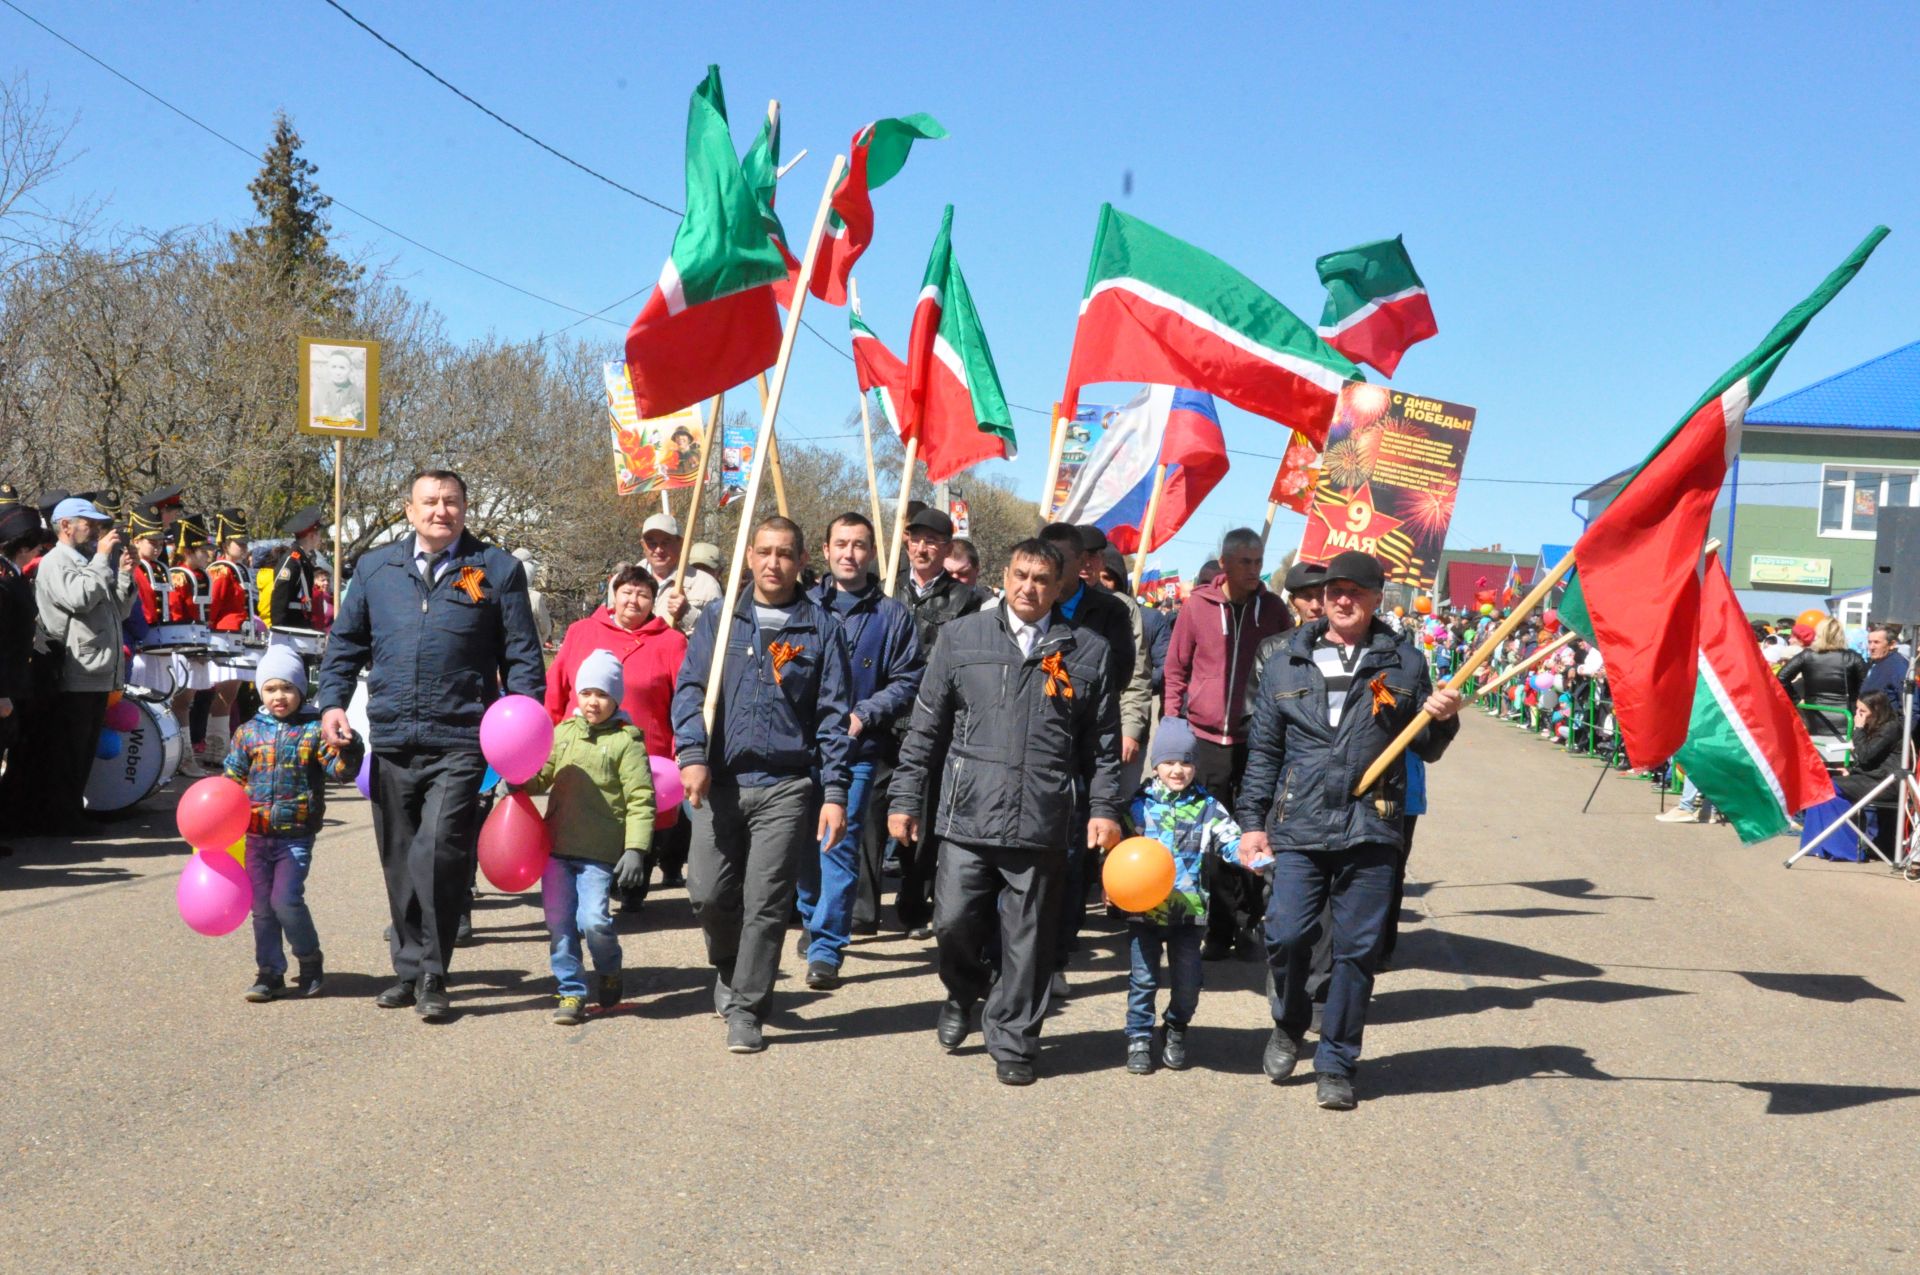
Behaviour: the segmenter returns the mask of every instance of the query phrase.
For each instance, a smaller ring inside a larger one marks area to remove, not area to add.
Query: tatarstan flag
[[[834,306],[848,302],[848,282],[854,265],[872,241],[875,221],[870,192],[890,181],[902,169],[915,141],[944,139],[949,134],[930,114],[917,113],[904,117],[879,119],[862,128],[852,137],[848,171],[830,200],[830,213],[809,290],[816,297]],[[781,288],[781,304],[787,304],[798,275],[799,262],[788,253],[789,278]]]
[[[718,66],[712,66],[690,100],[686,149],[686,210],[657,287],[630,328],[626,341],[626,360],[641,418],[665,416],[751,378],[775,362],[782,331],[771,284],[786,277],[781,252],[769,237],[760,202],[745,175],[731,139]]]
[[[1616,498],[1594,519],[1572,550],[1575,566],[1559,611],[1561,619],[1596,643],[1603,655],[1628,758],[1634,766],[1651,768],[1675,754],[1684,742],[1694,700],[1701,611],[1701,558],[1712,508],[1738,444],[1744,414],[1807,324],[1857,273],[1888,230],[1879,226],[1802,302],[1786,314],[1761,343],[1714,384],[1647,457]]]
[[[1317,274],[1328,292],[1318,333],[1336,349],[1355,361],[1367,363],[1390,378],[1408,347],[1437,334],[1437,326],[1424,285],[1398,236],[1322,256],[1316,262]]]
[[[1686,738],[1676,755],[1695,785],[1730,821],[1743,841],[1751,843],[1789,831],[1791,817],[1834,796],[1832,782],[1799,714],[1754,641],[1751,625],[1716,554],[1707,557],[1701,591],[1697,677]]]
[[[849,308],[850,334],[858,383],[863,394],[873,393],[879,404],[881,415],[898,437],[902,432],[902,409],[907,397],[908,367],[885,346],[864,322],[858,310]]]
[[[982,460],[1014,457],[1016,448],[1011,418],[982,326],[951,244],[953,206],[948,204],[931,254],[909,334],[908,395],[902,437],[919,440],[918,450],[931,482],[937,483]]]
[[[1171,384],[1206,392],[1297,430],[1318,447],[1324,447],[1341,386],[1363,374],[1285,306],[1226,263],[1138,219],[1102,205],[1061,408],[1071,420],[1081,386],[1098,382],[1138,382]]]

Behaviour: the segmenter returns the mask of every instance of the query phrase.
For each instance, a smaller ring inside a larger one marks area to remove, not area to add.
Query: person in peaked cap
[[[710,603],[720,601],[723,591],[717,579],[689,571],[678,588],[674,583],[683,541],[679,520],[666,513],[655,513],[644,521],[642,531],[643,564],[654,579],[659,600],[657,609],[665,620],[689,637],[701,613]]]
[[[140,609],[148,625],[171,623],[171,597],[165,553],[166,533],[156,510],[136,504],[128,513],[127,524],[135,551],[134,577]]]
[[[322,540],[323,514],[318,506],[310,505],[299,510],[283,524],[282,531],[293,539],[293,545],[275,575],[270,604],[270,627],[277,629],[285,627],[315,629],[312,607],[314,560]]]
[[[238,632],[254,609],[254,584],[248,564],[248,538],[246,520],[241,511],[229,508],[220,510],[214,517],[214,534],[212,540],[215,555],[207,570],[211,581],[208,622],[216,632]]]
[[[155,510],[163,526],[169,527],[184,515],[183,485],[176,483],[163,486],[138,498],[135,504]]]
[[[21,503],[21,498],[17,487],[10,482],[0,482],[0,508]]]

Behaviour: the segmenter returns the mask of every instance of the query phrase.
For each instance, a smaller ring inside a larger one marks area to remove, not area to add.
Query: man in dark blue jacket
[[[799,526],[777,515],[759,522],[750,541],[751,586],[724,617],[721,602],[707,605],[695,627],[672,700],[672,722],[692,826],[687,889],[716,973],[715,1010],[727,1020],[730,1052],[759,1053],[802,858],[840,841],[845,831],[849,781],[849,667],[845,639],[837,622],[803,593],[797,583],[807,555]],[[704,714],[716,640],[728,643],[711,729]]]
[[[826,551],[829,573],[810,597],[839,624],[847,646],[851,672],[848,732],[852,740],[845,834],[819,855],[803,855],[798,891],[809,988],[829,990],[839,985],[839,973],[850,937],[858,880],[858,859],[877,783],[898,759],[897,726],[909,717],[924,669],[913,616],[902,602],[884,595],[870,568],[875,556],[875,534],[869,518],[850,511],[836,518],[828,527]]]
[[[427,469],[414,475],[405,511],[414,533],[363,554],[329,635],[317,702],[326,741],[340,748],[353,739],[345,712],[362,669],[368,670],[368,711],[375,832],[390,902],[392,962],[399,981],[375,999],[383,1009],[413,1005],[422,1018],[436,1022],[451,1013],[445,981],[458,926],[470,890],[469,851],[477,835],[481,781],[487,768],[479,746],[480,718],[502,691],[539,698],[544,695],[544,663],[521,563],[465,531],[467,491],[460,474]]]
[[[1306,983],[1323,905],[1331,899],[1332,972],[1315,1063],[1319,1106],[1343,1110],[1354,1106],[1353,1080],[1403,838],[1406,762],[1398,758],[1366,792],[1353,791],[1369,766],[1423,708],[1433,719],[1411,746],[1424,761],[1436,761],[1458,730],[1459,692],[1431,686],[1423,656],[1376,617],[1385,575],[1372,555],[1352,550],[1335,557],[1325,568],[1324,616],[1291,631],[1263,667],[1252,723],[1248,763],[1234,811],[1243,830],[1239,858],[1251,870],[1272,861],[1272,890],[1265,924],[1275,1025],[1263,1058],[1263,1070],[1276,1084],[1292,1074],[1313,1009]]]

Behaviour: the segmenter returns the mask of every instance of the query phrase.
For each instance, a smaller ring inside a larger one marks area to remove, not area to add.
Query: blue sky
[[[812,152],[782,186],[789,224],[806,223],[834,152],[870,117],[928,110],[950,129],[877,196],[877,239],[857,271],[867,320],[898,350],[943,203],[956,203],[955,240],[1011,401],[1043,410],[1059,395],[1098,204],[1108,199],[1233,263],[1309,320],[1318,317],[1317,254],[1401,233],[1430,289],[1442,333],[1406,356],[1394,385],[1480,409],[1450,543],[1529,549],[1576,534],[1569,496],[1639,457],[1690,402],[1879,221],[1896,233],[1798,345],[1772,384],[1781,393],[1920,337],[1913,298],[1920,293],[1920,29],[1910,5],[1305,6],[1301,5],[702,5],[423,4],[342,0],[366,22],[508,119],[625,184],[679,207],[686,98],[710,60],[721,63],[738,144],[748,143],[770,96],[782,99],[786,153]],[[292,114],[325,190],[423,243],[543,295],[592,312],[653,280],[668,250],[676,220],[561,163],[474,111],[317,0],[116,6],[13,0],[106,62],[254,150],[264,145],[276,107]],[[0,75],[23,71],[78,123],[61,195],[105,197],[115,221],[149,227],[244,220],[254,165],[0,7]],[[336,236],[385,260],[464,337],[549,333],[577,316],[484,281],[338,212]],[[856,395],[848,362],[803,333],[781,426],[791,437],[839,435]],[[1231,474],[1159,562],[1191,572],[1223,529],[1261,516],[1273,462],[1236,454]],[[1022,454],[1002,471],[1037,496],[1046,460],[1044,416],[1016,411]],[[1284,431],[1222,405],[1230,449],[1278,455]],[[639,300],[581,328],[614,352]],[[807,318],[845,349],[845,314],[814,303]],[[1302,520],[1282,514],[1273,544],[1295,544]]]

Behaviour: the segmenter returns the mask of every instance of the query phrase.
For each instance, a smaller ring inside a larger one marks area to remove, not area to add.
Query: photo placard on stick
[[[378,342],[301,336],[298,349],[298,432],[337,438],[377,438],[379,434],[379,346]]]

